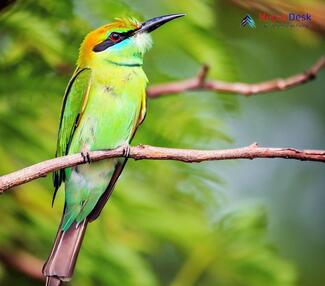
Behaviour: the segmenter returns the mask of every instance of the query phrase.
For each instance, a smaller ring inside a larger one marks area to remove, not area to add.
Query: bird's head
[[[88,34],[81,45],[79,54],[78,65],[82,67],[90,67],[97,63],[108,62],[112,64],[126,66],[141,66],[143,62],[143,54],[151,47],[152,43],[150,33],[162,25],[170,21],[179,17],[184,16],[184,14],[172,14],[151,19],[142,23],[133,18],[116,19],[115,22],[102,26]]]

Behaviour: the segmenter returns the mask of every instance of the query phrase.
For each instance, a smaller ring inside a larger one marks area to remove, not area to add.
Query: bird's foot
[[[128,158],[130,154],[130,146],[127,142],[126,144],[124,144],[120,147],[123,147],[123,156],[126,158]]]
[[[89,151],[90,150],[86,147],[84,147],[81,151],[81,155],[84,161],[84,163],[86,163],[90,164],[91,162]]]

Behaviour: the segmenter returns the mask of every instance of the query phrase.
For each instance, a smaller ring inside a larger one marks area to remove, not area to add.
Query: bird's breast
[[[112,80],[102,81],[93,81],[89,93],[87,103],[75,135],[72,144],[71,148],[80,149],[73,152],[78,152],[85,147],[91,150],[106,149],[115,148],[121,145],[129,142],[138,119],[141,106],[142,97],[145,89],[145,81],[137,80],[135,72],[130,72],[120,76],[118,81],[114,82]]]

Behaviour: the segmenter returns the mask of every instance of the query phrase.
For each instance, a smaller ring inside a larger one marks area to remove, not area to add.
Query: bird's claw
[[[90,164],[91,162],[89,151],[87,151],[83,150],[82,152],[81,150],[81,155],[84,161],[84,163],[86,163]]]
[[[129,157],[130,153],[130,148],[129,144],[124,144],[123,147],[123,156],[127,158]]]

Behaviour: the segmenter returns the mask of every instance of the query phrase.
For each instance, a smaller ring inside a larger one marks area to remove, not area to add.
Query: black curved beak
[[[116,41],[112,41],[109,37],[95,46],[94,45],[93,51],[96,52],[101,52],[114,45],[138,33],[142,33],[145,32],[149,33],[153,31],[164,24],[172,20],[186,15],[184,14],[169,14],[171,15],[166,15],[158,17],[156,17],[142,23],[140,27],[134,30],[122,33],[118,33],[120,37],[120,39]]]
[[[134,34],[141,32],[145,32],[149,33],[153,31],[166,23],[177,18],[185,16],[187,14],[180,13],[182,14],[172,14],[156,17],[146,21],[142,23],[141,27],[139,29],[135,30]]]

